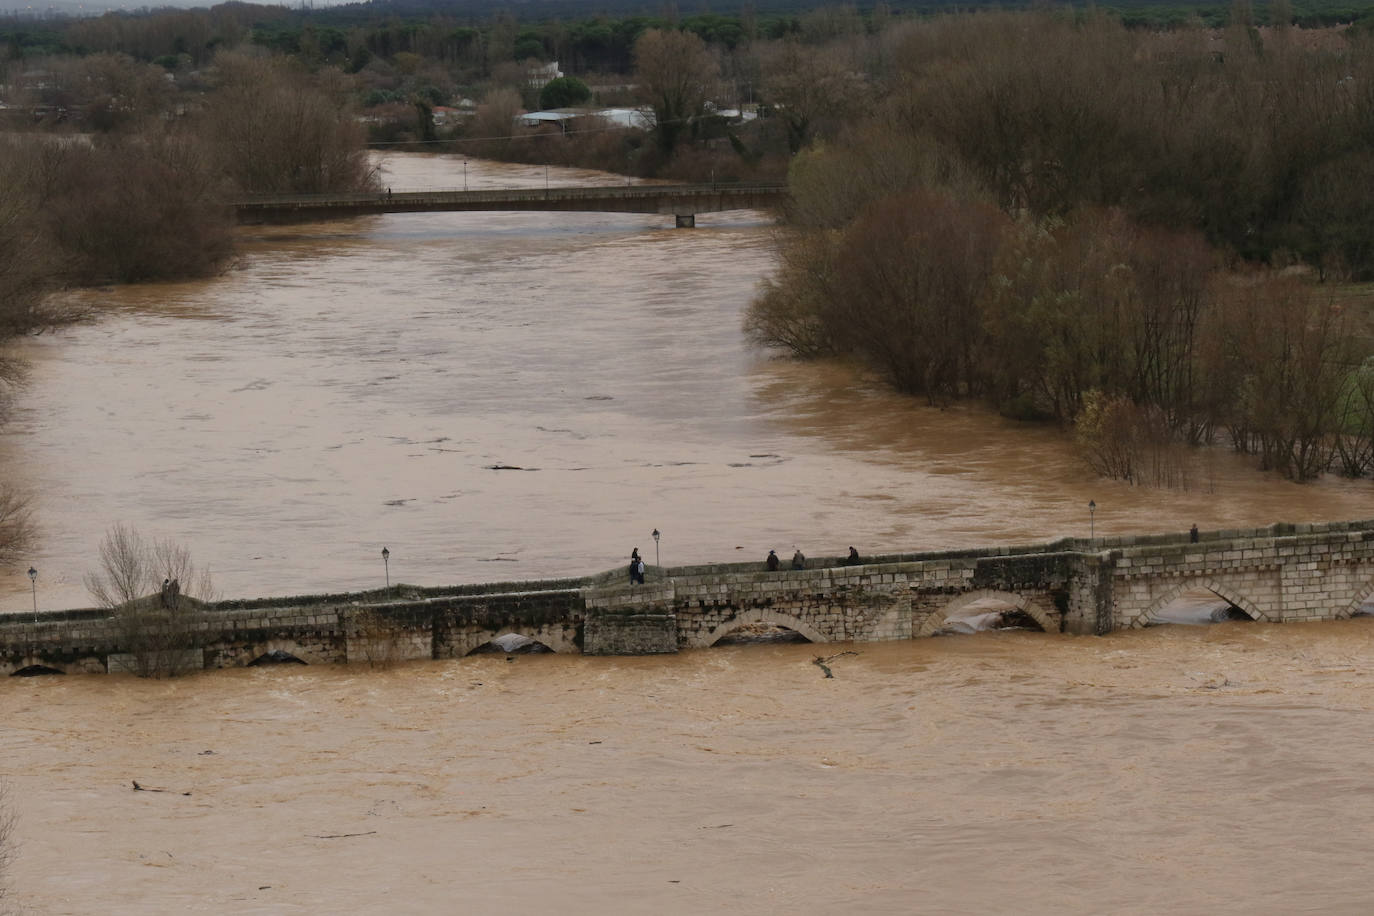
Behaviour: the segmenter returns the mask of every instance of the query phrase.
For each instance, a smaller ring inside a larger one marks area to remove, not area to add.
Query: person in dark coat
[[[637,547],[632,550],[629,566],[629,575],[631,584],[643,584],[645,568]]]
[[[805,569],[806,559],[803,553],[798,549],[796,549],[791,562],[792,569],[797,570]]]
[[[770,549],[770,550],[766,559],[766,568],[770,571],[776,571],[779,567],[780,561],[775,551]]]
[[[1190,542],[1195,543],[1199,542],[1199,529],[1195,523],[1190,529],[1189,538]]]
[[[862,561],[855,547],[850,546],[848,555],[846,559],[846,565],[856,566],[857,565],[862,565]]]

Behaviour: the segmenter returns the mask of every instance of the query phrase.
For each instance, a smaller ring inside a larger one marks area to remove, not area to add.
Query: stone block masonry
[[[1185,592],[1206,589],[1260,621],[1287,622],[1347,618],[1374,604],[1374,520],[1205,532],[1193,543],[1186,532],[1110,539],[1064,539],[1046,544],[878,556],[857,567],[836,558],[813,559],[808,569],[767,571],[758,563],[651,569],[646,584],[625,584],[620,569],[585,578],[433,588],[402,586],[378,592],[219,602],[186,614],[178,623],[189,630],[188,658],[208,668],[245,665],[276,652],[313,664],[463,656],[508,633],[528,637],[557,652],[596,654],[654,654],[710,646],[730,632],[749,625],[786,627],[814,642],[895,640],[932,635],[961,610],[979,601],[1018,612],[1046,631],[1088,635],[1147,625]],[[88,609],[42,614],[36,625],[32,613],[0,614],[0,674],[46,669],[69,673],[120,670],[128,666],[130,649],[116,620],[106,611]]]

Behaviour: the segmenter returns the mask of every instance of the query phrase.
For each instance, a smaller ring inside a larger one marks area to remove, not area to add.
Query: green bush
[[[551,109],[569,107],[582,104],[591,98],[591,90],[585,83],[575,77],[561,77],[548,82],[540,92],[539,103],[542,109]]]

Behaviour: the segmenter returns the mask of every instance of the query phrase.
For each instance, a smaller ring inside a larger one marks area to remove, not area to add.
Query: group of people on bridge
[[[791,570],[801,570],[807,568],[807,559],[800,549],[794,547],[794,552],[791,562]],[[781,561],[775,550],[770,550],[765,560],[765,568],[769,571],[777,571],[780,567]],[[847,557],[842,561],[840,565],[862,565],[862,560],[855,547],[850,546]]]
[[[628,568],[630,585],[644,584],[646,567],[637,547],[632,550]],[[841,561],[841,565],[850,566],[862,565],[863,561],[855,546],[850,546],[846,557]],[[791,563],[791,570],[801,570],[807,568],[807,559],[799,548],[795,548]],[[775,550],[770,549],[765,560],[765,568],[769,571],[777,571],[781,566],[781,561]]]

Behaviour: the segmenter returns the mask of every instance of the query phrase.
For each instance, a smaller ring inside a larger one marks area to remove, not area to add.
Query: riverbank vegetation
[[[48,59],[27,78],[43,88],[26,91],[25,60],[10,61],[1,112],[9,129],[0,134],[0,336],[0,342],[83,318],[56,294],[65,288],[203,277],[220,272],[232,259],[234,220],[229,201],[244,194],[374,189],[377,181],[366,155],[364,131],[350,113],[351,96],[326,74],[312,74],[261,54],[221,51],[195,79],[178,85],[162,67],[121,54],[99,53]],[[0,559],[21,549],[30,530],[23,500],[0,482]],[[22,363],[0,352],[0,413],[23,379]]]
[[[930,16],[908,7],[828,7],[773,13],[518,18],[506,11],[460,14],[446,7],[291,9],[240,4],[7,28],[5,102],[44,138],[11,144],[3,168],[29,176],[0,193],[0,214],[20,213],[21,243],[41,248],[23,268],[0,269],[0,293],[17,329],[42,325],[41,292],[56,285],[191,276],[219,269],[232,254],[225,202],[232,194],[372,188],[362,143],[700,180],[787,176],[793,193],[779,269],[746,316],[750,336],[799,357],[836,356],[856,360],[899,390],[934,402],[980,398],[1010,416],[1072,424],[1089,463],[1102,474],[1167,483],[1179,447],[1222,441],[1298,481],[1332,468],[1359,476],[1374,469],[1374,343],[1367,296],[1341,294],[1374,274],[1374,9],[1277,3],[1132,12],[1049,8]],[[527,110],[581,100],[587,107],[527,126]]]
[[[1074,423],[1087,460],[1100,473],[1133,481],[1168,482],[1172,462],[1158,457],[1174,445],[1225,442],[1296,481],[1333,469],[1359,476],[1371,470],[1370,297],[1337,300],[1338,284],[1374,280],[1374,47],[1367,34],[1302,35],[1291,29],[1260,31],[1240,21],[1219,36],[1197,29],[1165,34],[1134,32],[1102,17],[1081,21],[1039,12],[948,18],[896,35],[882,99],[833,140],[799,154],[791,170],[793,231],[783,241],[781,268],[749,311],[746,327],[755,340],[798,354],[854,357],[899,390],[936,402],[982,398],[1007,415]]]

